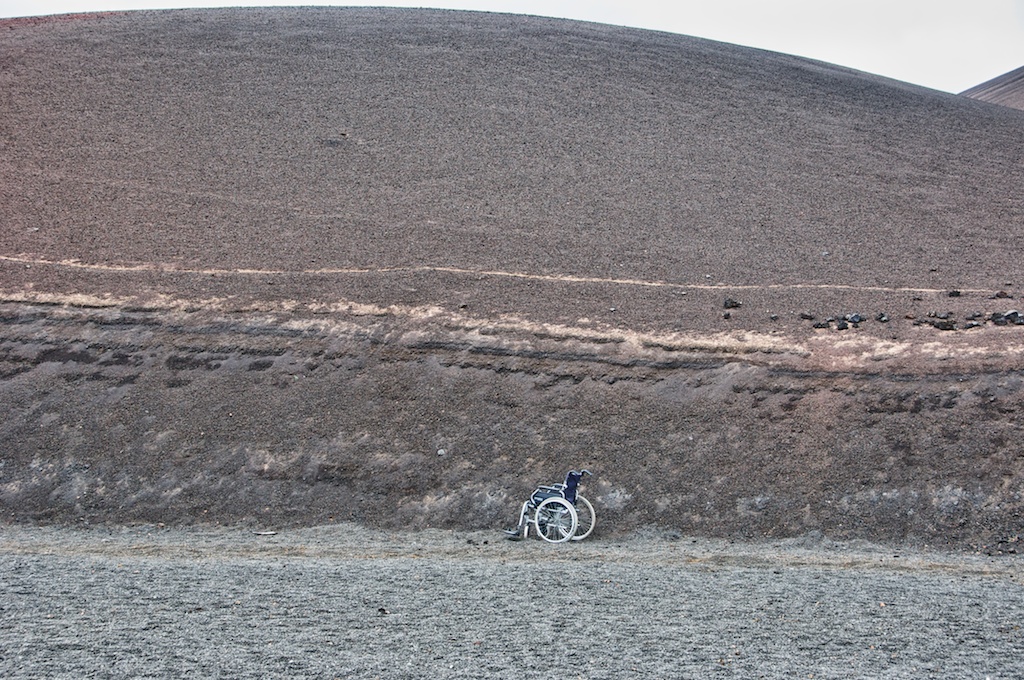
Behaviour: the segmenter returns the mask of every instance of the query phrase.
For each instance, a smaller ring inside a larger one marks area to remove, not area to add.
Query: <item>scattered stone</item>
[[[961,295],[961,291],[959,290],[952,290],[947,293],[948,297],[954,298],[962,296]]]
[[[769,318],[770,318],[771,321],[777,321],[779,317],[777,314],[771,314]]]
[[[725,298],[723,307],[726,309],[734,309],[739,308],[743,305],[741,302],[731,298]]]
[[[984,317],[984,313],[979,311],[974,311],[964,317],[968,321],[976,321]]]
[[[997,292],[994,296],[990,297],[990,299],[1012,299],[1012,295],[1005,291],[1006,290],[1002,290]]]
[[[968,321],[964,324],[964,329],[968,329],[980,327],[983,325],[976,320],[972,320]]]
[[[887,314],[883,312],[880,312],[876,315],[875,320],[881,323],[889,323],[889,318]]]
[[[1024,318],[1018,310],[1009,310],[1009,311],[1002,313],[995,312],[990,315],[989,320],[994,324],[998,326],[1015,325],[1024,325]]]
[[[954,320],[946,319],[936,319],[931,322],[932,326],[939,330],[947,331],[951,331],[956,330],[956,324]]]
[[[816,318],[815,315],[806,312],[802,312],[799,316],[802,320],[813,320]]]
[[[980,546],[980,551],[989,556],[1004,555],[1016,555],[1024,551],[1024,539],[1019,535],[1014,535],[996,540],[993,545],[986,545]]]
[[[846,330],[850,327],[846,320],[840,320],[836,322],[836,330]]]
[[[845,320],[852,324],[856,325],[866,320],[863,316],[858,313],[851,314],[844,315],[844,320]]]
[[[731,313],[727,311],[723,313],[723,319],[727,319],[725,320],[731,319]]]
[[[813,324],[813,328],[820,329],[826,329],[830,327],[830,324],[826,321],[820,321]]]

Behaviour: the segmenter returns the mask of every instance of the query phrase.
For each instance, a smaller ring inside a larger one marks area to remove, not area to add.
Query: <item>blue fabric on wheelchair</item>
[[[566,476],[564,488],[562,495],[566,500],[575,505],[576,501],[577,490],[582,474],[571,470]]]
[[[531,501],[536,505],[538,505],[548,498],[555,497],[562,497],[561,493],[555,491],[551,491],[543,489],[536,489],[531,496]]]
[[[557,485],[553,486],[542,486],[537,488],[531,496],[531,501],[534,505],[538,505],[548,498],[555,497],[559,497],[563,498],[575,506],[577,494],[577,489],[582,476],[582,472],[570,471],[566,476],[565,481],[560,490]]]

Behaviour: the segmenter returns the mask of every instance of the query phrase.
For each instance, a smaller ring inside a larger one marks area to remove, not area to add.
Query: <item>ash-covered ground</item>
[[[264,535],[237,529],[171,529],[149,526],[78,529],[11,527],[0,532],[0,557],[5,582],[0,619],[5,633],[0,669],[7,678],[135,677],[330,678],[552,678],[707,678],[1017,678],[1024,672],[1024,592],[1020,559],[829,541],[815,533],[796,540],[750,543],[688,538],[672,532],[642,532],[620,540],[597,536],[574,544],[512,543],[491,531],[372,532],[350,523]]]

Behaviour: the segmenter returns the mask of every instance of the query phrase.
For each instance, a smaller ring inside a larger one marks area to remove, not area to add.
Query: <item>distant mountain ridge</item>
[[[1024,66],[963,91],[960,95],[988,102],[1019,109],[1024,110]]]

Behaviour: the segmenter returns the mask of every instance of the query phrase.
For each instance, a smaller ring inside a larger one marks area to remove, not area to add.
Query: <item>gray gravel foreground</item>
[[[1024,676],[1024,568],[1018,558],[958,554],[812,539],[745,545],[648,531],[620,539],[597,536],[575,545],[506,542],[499,533],[427,531],[386,535],[346,524],[260,536],[241,528],[164,529],[155,527],[69,529],[0,527],[0,631],[0,676],[11,678],[283,677],[300,678],[542,678],[810,678],[1018,678]]]

